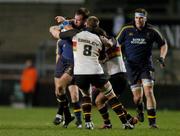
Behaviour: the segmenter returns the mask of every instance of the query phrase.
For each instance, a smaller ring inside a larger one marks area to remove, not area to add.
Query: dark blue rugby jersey
[[[165,41],[160,33],[156,28],[149,24],[146,24],[144,28],[142,30],[138,30],[135,26],[134,23],[130,23],[122,28],[120,32],[116,38],[121,46],[124,54],[127,61],[132,62],[136,64],[150,64],[152,60],[151,61],[152,55],[152,47],[154,42],[156,42],[159,48],[165,44]]]
[[[62,55],[63,57],[64,58],[69,60],[73,62],[74,60],[73,56],[72,41],[70,40],[59,40],[58,43],[58,54]]]

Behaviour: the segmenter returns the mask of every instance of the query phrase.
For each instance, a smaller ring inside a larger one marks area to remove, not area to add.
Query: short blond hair
[[[88,16],[87,22],[87,26],[93,28],[95,28],[99,26],[99,22],[100,22],[98,18],[95,16],[90,16],[89,18]]]

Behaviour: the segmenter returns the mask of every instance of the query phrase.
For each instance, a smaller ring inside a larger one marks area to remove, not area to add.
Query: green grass
[[[146,119],[144,123],[139,123],[134,130],[123,130],[120,122],[116,115],[110,109],[110,114],[113,126],[113,129],[109,130],[101,130],[97,128],[102,125],[102,120],[99,114],[95,108],[93,110],[93,121],[95,125],[95,130],[77,129],[74,124],[75,123],[71,123],[67,129],[61,127],[61,125],[59,126],[55,126],[51,123],[54,117],[56,112],[56,108],[41,108],[21,109],[17,109],[9,107],[0,107],[0,136],[180,136],[180,111],[158,111],[158,124],[160,127],[160,129],[149,129],[147,119]],[[129,111],[134,115],[134,111]]]

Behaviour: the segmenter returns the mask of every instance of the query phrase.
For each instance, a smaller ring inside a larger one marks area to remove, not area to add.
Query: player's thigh
[[[96,74],[98,75],[93,75],[90,77],[92,85],[96,87],[97,88],[103,88],[104,86],[108,81],[109,76],[108,76],[104,74]]]
[[[83,93],[88,94],[89,94],[90,84],[90,80],[88,75],[76,75],[74,76],[76,85],[78,86]]]
[[[79,90],[77,85],[69,85],[68,87],[69,91],[72,101],[72,102],[80,100],[79,99]]]
[[[104,104],[107,100],[107,99],[104,94],[103,92],[99,92],[99,93],[96,97],[95,102],[97,106],[100,105]]]
[[[59,78],[55,78],[56,87],[57,86],[59,86],[64,88],[71,82],[72,78],[72,76],[68,75],[70,74],[65,73]]]
[[[116,95],[121,95],[123,91],[124,92],[127,88],[128,84],[127,78],[125,73],[118,73],[116,74],[111,76],[110,81],[109,79],[110,83],[111,81],[112,87]]]

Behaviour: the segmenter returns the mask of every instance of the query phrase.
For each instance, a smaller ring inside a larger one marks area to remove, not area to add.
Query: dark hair
[[[135,10],[134,13],[138,12],[136,13],[143,13],[147,18],[148,13],[145,9],[141,8],[139,8]]]
[[[78,9],[75,13],[77,15],[82,15],[84,20],[88,18],[90,14],[90,11],[86,8],[82,7]]]

